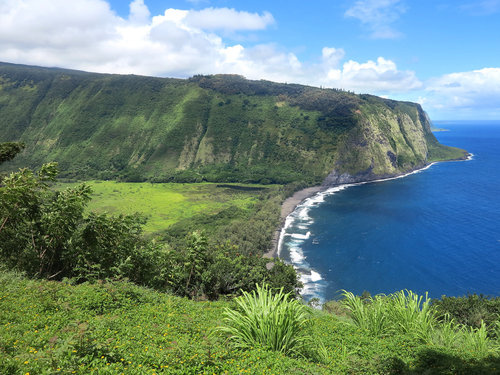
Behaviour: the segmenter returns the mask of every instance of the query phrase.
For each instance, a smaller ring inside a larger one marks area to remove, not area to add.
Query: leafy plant
[[[344,298],[343,303],[344,305],[349,311],[354,324],[359,327],[367,330],[372,334],[377,335],[382,334],[387,332],[389,326],[388,317],[386,313],[386,297],[382,295],[378,295],[373,298],[370,296],[364,299],[344,290],[342,294]]]
[[[7,161],[11,160],[20,152],[26,147],[23,143],[15,142],[3,142],[5,143],[0,143],[0,164]]]
[[[475,328],[480,328],[483,320],[489,330],[491,335],[494,335],[495,323],[499,321],[500,311],[500,297],[488,297],[483,295],[469,294],[470,295],[459,297],[454,297],[442,296],[440,300],[436,299],[432,301],[432,305],[440,316],[444,317],[448,315],[455,320],[456,323]]]
[[[484,322],[481,322],[481,327],[476,329],[471,327],[464,328],[463,333],[463,338],[462,343],[465,350],[471,352],[478,358],[484,358],[494,350],[491,345],[490,339],[488,338],[486,326]]]
[[[455,320],[446,315],[445,320],[440,323],[438,329],[435,330],[432,342],[436,345],[444,346],[444,347],[448,348],[452,347],[458,343],[456,342],[460,339],[462,331],[460,326],[456,324]]]
[[[343,303],[348,309],[354,324],[361,328],[368,330],[371,334],[378,335],[385,334],[391,332],[403,334],[410,334],[416,338],[424,342],[428,342],[431,340],[433,329],[436,323],[435,313],[430,306],[430,301],[426,296],[425,300],[420,296],[410,291],[400,291],[388,296],[382,295],[378,295],[374,297],[368,296],[363,298],[356,296],[351,292],[343,291],[344,298]]]
[[[0,190],[0,260],[11,268],[26,272],[30,276],[60,280],[65,277],[75,277],[80,281],[101,279],[109,277],[127,277],[138,283],[149,286],[157,286],[164,262],[165,255],[162,246],[142,237],[143,219],[136,215],[110,217],[104,214],[84,216],[85,208],[90,200],[91,190],[88,185],[82,184],[59,191],[52,190],[49,185],[58,175],[57,163],[50,163],[42,166],[37,173],[25,168],[4,178]]]
[[[312,338],[305,333],[310,324],[310,310],[298,301],[291,298],[291,294],[285,294],[282,289],[275,293],[266,285],[257,285],[256,290],[249,293],[244,291],[242,296],[235,298],[236,310],[226,308],[224,312],[224,325],[218,327],[218,331],[229,334],[229,340],[234,343],[236,347],[241,348],[261,347],[268,350],[281,352],[287,355],[302,355],[307,347],[312,342]]]
[[[394,331],[404,333],[408,333],[412,334],[424,342],[429,342],[436,322],[435,314],[431,307],[428,295],[423,296],[419,296],[411,291],[406,290],[397,292],[391,295],[387,308],[387,312],[389,316],[389,320]]]

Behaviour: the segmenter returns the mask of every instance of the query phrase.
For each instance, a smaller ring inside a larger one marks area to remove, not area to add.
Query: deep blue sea
[[[397,179],[336,188],[306,200],[288,218],[279,256],[292,264],[301,272],[304,286],[302,294],[305,299],[317,297],[324,301],[337,297],[341,288],[359,294],[366,290],[372,294],[385,293],[408,289],[421,294],[428,292],[430,297],[455,296],[477,293],[500,296],[500,122],[440,122],[435,125],[450,131],[434,133],[441,143],[462,148],[473,154],[472,160],[437,163],[422,171]]]

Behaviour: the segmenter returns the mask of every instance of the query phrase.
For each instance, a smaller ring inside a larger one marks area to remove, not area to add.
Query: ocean
[[[368,291],[373,295],[381,293],[387,294],[406,289],[435,298],[443,296],[460,296],[472,293],[500,296],[500,122],[466,121],[460,122],[436,122],[435,126],[450,130],[434,133],[442,144],[463,148],[474,155],[470,160],[436,163],[425,169],[401,178],[369,183],[340,186],[318,194],[306,200],[287,218],[279,252],[281,258],[294,265],[301,275],[304,287],[301,293],[304,299],[318,298],[322,301],[338,298],[342,289],[358,294]]]

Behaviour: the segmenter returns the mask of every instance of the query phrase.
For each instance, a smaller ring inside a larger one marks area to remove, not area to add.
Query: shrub
[[[0,261],[10,268],[25,272],[30,276],[60,280],[65,277],[74,277],[80,281],[108,278],[129,277],[132,281],[149,286],[157,286],[162,282],[159,278],[165,259],[163,245],[157,244],[144,238],[141,233],[144,219],[136,215],[111,217],[104,214],[99,215],[91,213],[85,218],[84,211],[90,199],[91,191],[90,187],[84,184],[58,191],[50,190],[49,183],[54,181],[58,173],[57,163],[43,164],[38,173],[25,168],[2,179],[0,190]]]
[[[452,297],[442,296],[440,300],[434,299],[431,303],[441,317],[448,315],[458,324],[462,324],[474,328],[480,328],[482,320],[493,335],[494,329],[500,315],[500,297],[489,297],[482,295],[471,294],[461,297]]]
[[[478,358],[483,358],[487,356],[490,352],[491,345],[490,340],[487,336],[487,332],[485,323],[481,322],[480,328],[475,329],[471,327],[465,328],[464,326],[463,333],[463,346],[465,350],[471,352]]]

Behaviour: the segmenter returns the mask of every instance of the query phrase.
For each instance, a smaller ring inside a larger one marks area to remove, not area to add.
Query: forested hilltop
[[[19,166],[39,167],[43,162],[58,161],[62,177],[78,178],[119,179],[130,181],[179,182],[217,181],[222,182],[291,183],[319,184],[330,174],[329,183],[334,184],[349,179],[369,179],[404,173],[436,160],[463,158],[465,151],[440,145],[431,132],[429,122],[420,105],[330,89],[323,89],[293,84],[281,84],[265,81],[251,81],[235,75],[196,76],[186,80],[125,75],[110,75],[0,63],[0,142],[21,140],[26,146],[26,150],[6,166],[13,171]]]

